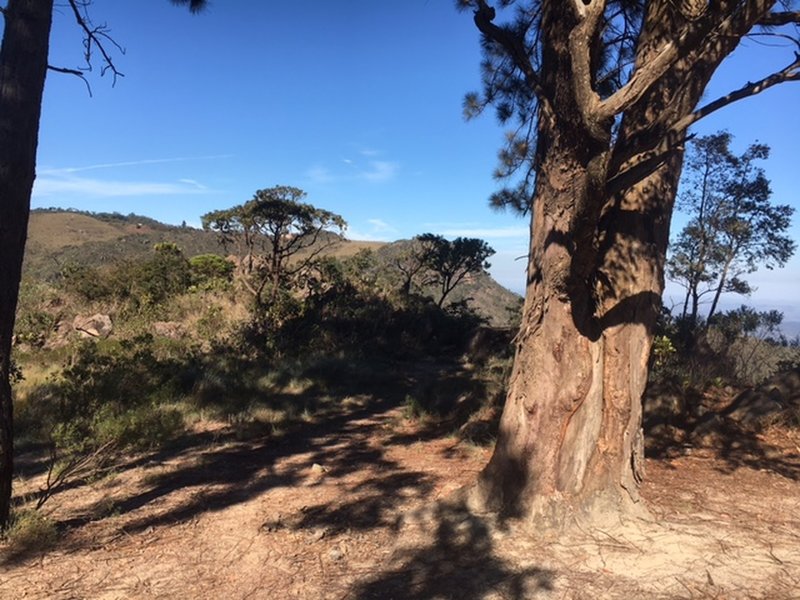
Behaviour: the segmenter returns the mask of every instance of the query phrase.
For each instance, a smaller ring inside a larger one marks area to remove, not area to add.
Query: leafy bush
[[[305,296],[292,315],[275,325],[274,336],[276,347],[284,355],[292,356],[316,352],[379,355],[398,358],[447,352],[458,353],[465,345],[471,332],[481,320],[461,305],[461,310],[443,310],[428,298],[397,293],[385,294],[363,285],[363,278],[355,267],[359,263],[351,261],[344,263],[330,257],[318,262],[304,283]],[[370,265],[367,254],[359,257],[360,262]]]
[[[233,278],[234,264],[219,255],[211,254],[203,254],[192,257],[189,260],[191,283],[199,289],[207,290],[216,289],[226,289]]]
[[[710,323],[691,323],[688,319],[674,318],[665,313],[655,337],[651,357],[651,380],[659,382],[669,381],[684,388],[692,388],[701,391],[713,386],[728,385],[757,385],[772,375],[793,365],[800,355],[785,339],[779,331],[783,316],[779,311],[759,311],[743,305],[739,308],[715,315]]]
[[[117,453],[126,450],[142,450],[157,447],[173,437],[182,429],[183,421],[179,412],[168,405],[194,383],[184,381],[182,375],[191,371],[192,356],[179,362],[174,359],[157,357],[152,336],[141,336],[132,340],[105,343],[85,342],[76,349],[69,365],[46,383],[29,393],[29,397],[19,402],[19,436],[48,443],[51,450],[51,463],[44,498],[48,497],[53,489],[70,479],[82,477],[101,467]]]
[[[58,533],[55,524],[48,518],[37,511],[28,509],[16,512],[12,516],[11,523],[5,532],[5,537],[10,555],[16,556],[37,551],[44,551],[53,546],[57,539]]]
[[[99,269],[78,265],[67,265],[62,270],[62,288],[88,302],[117,300],[135,312],[163,303],[168,299],[187,290],[191,282],[190,265],[177,245],[166,242],[156,244],[152,255],[144,259],[120,261],[106,269]]]
[[[78,264],[68,263],[61,269],[61,287],[67,292],[74,295],[83,300],[91,302],[109,299],[115,296],[112,279],[109,275],[96,268]]]

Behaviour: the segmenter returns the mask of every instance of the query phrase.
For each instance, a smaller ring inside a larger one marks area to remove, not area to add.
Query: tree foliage
[[[424,249],[422,257],[422,264],[427,270],[426,283],[438,286],[439,293],[438,306],[442,307],[448,295],[469,276],[484,272],[491,266],[486,259],[496,252],[484,241],[480,239],[459,237],[452,241],[448,241],[444,237],[428,233],[417,237]]]
[[[710,294],[712,299],[707,321],[715,315],[721,294],[730,292],[748,295],[753,289],[741,276],[753,272],[762,265],[769,269],[784,266],[795,250],[796,244],[787,234],[794,209],[788,205],[775,205],[770,202],[771,190],[763,169],[756,163],[769,157],[769,147],[763,144],[753,144],[740,156],[735,156],[730,147],[732,136],[727,132],[693,140],[687,162],[687,169],[682,182],[683,189],[678,199],[680,207],[690,215],[690,220],[674,240],[667,266],[667,275],[686,289],[682,317],[697,325],[700,300]]]
[[[491,266],[486,259],[496,252],[482,239],[460,237],[450,241],[442,236],[430,233],[425,233],[415,237],[393,258],[392,265],[402,278],[401,292],[406,296],[410,294],[413,283],[422,289],[433,285],[438,293],[437,306],[442,307],[450,293],[470,276],[486,271]]]
[[[243,281],[259,305],[275,300],[280,290],[286,287],[290,280],[306,271],[319,255],[338,241],[346,226],[344,219],[337,214],[300,202],[306,195],[301,189],[285,186],[278,186],[257,191],[252,200],[228,209],[209,212],[202,217],[203,229],[218,232],[221,243],[227,247],[233,245],[237,247],[244,271]]]
[[[110,300],[118,302],[125,308],[134,312],[140,311],[162,304],[170,298],[187,291],[192,281],[193,274],[190,263],[176,244],[169,242],[155,244],[152,254],[140,259],[126,259],[102,269],[71,263],[65,265],[61,271],[61,287],[66,291],[74,294],[83,300],[91,302]]]
[[[225,288],[232,279],[234,269],[235,265],[230,261],[216,254],[202,254],[190,258],[189,262],[192,284],[204,289]]]

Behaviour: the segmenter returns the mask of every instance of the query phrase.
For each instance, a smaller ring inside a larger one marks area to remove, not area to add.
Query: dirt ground
[[[0,566],[0,598],[76,599],[80,598],[369,599],[431,598],[454,599],[593,598],[800,598],[800,431],[774,428],[763,434],[706,448],[666,447],[647,460],[647,479],[642,492],[654,518],[544,538],[530,533],[522,523],[497,523],[441,508],[420,512],[474,479],[489,456],[489,450],[430,433],[423,424],[404,420],[401,408],[383,405],[357,408],[281,439],[235,441],[216,425],[204,424],[181,446],[154,456],[137,457],[100,480],[75,486],[60,493],[43,508],[61,525],[58,544],[47,552],[13,556],[6,550]],[[22,485],[33,491],[40,482],[33,476]]]

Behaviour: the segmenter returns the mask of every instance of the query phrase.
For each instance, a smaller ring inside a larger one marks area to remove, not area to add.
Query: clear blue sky
[[[464,93],[479,88],[479,38],[469,13],[457,13],[450,0],[409,0],[402,2],[296,0],[282,3],[235,0],[214,0],[205,13],[194,16],[164,0],[131,2],[96,0],[91,12],[95,23],[107,23],[126,54],[114,58],[124,75],[112,89],[110,75],[89,74],[93,98],[78,78],[50,73],[45,92],[33,207],[71,207],[94,211],[137,212],[169,223],[199,225],[202,213],[247,201],[255,190],[281,184],[304,188],[309,202],[344,215],[352,239],[394,240],[425,232],[485,238],[496,250],[492,272],[501,283],[520,293],[524,285],[524,261],[513,259],[527,253],[526,221],[489,210],[486,199],[497,186],[491,175],[503,132],[490,113],[470,123],[463,120],[460,107]],[[700,134],[727,127],[735,136],[738,149],[758,139],[772,146],[773,155],[767,166],[777,201],[799,205],[795,182],[800,148],[799,83],[791,83],[721,111],[698,127]],[[708,99],[737,87],[788,62],[789,48],[766,48],[750,43],[715,80]],[[800,320],[800,260],[795,259],[787,270],[754,274],[750,279],[760,288],[751,302],[784,309],[788,319]],[[55,18],[50,64],[74,68],[81,64],[81,37],[68,10],[61,8]],[[794,219],[793,236],[800,239],[800,215]]]

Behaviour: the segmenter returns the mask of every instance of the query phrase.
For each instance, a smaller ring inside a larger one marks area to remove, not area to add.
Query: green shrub
[[[184,374],[193,372],[194,359],[192,355],[181,360],[159,357],[152,336],[142,336],[123,341],[86,342],[78,346],[66,367],[44,383],[29,391],[27,396],[18,400],[19,439],[44,442],[51,448],[51,465],[46,487],[48,492],[70,479],[85,477],[94,469],[101,467],[123,450],[143,450],[157,447],[177,435],[184,425],[180,413],[168,404],[193,386],[193,382],[183,380]]]
[[[48,550],[57,542],[58,534],[55,524],[40,512],[32,509],[27,509],[12,514],[11,524],[5,532],[5,538],[8,545],[8,552],[12,555],[19,555]]]
[[[91,302],[109,299],[115,295],[113,287],[113,280],[109,277],[107,272],[102,272],[96,268],[78,264],[68,263],[62,269],[60,275],[60,285],[65,291],[74,295],[83,300]]]
[[[190,265],[177,244],[165,242],[154,245],[153,254],[145,258],[122,260],[105,269],[99,269],[78,265],[68,265],[63,268],[61,274],[61,284],[63,289],[88,302],[116,300],[134,312],[141,311],[163,303],[168,299],[176,295],[187,291],[191,283]]]
[[[189,260],[191,283],[199,289],[205,290],[218,289],[226,289],[233,278],[234,264],[222,257],[214,254],[203,254],[192,257]]]
[[[404,405],[404,410],[403,412],[406,419],[413,420],[422,419],[427,417],[429,413],[425,409],[419,399],[411,394],[406,394]]]

